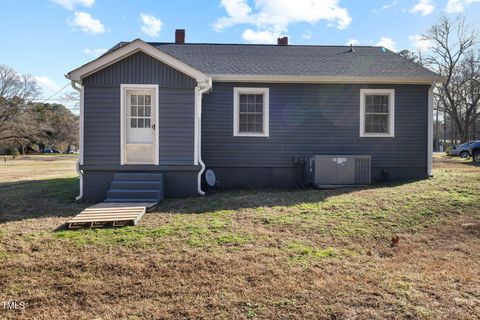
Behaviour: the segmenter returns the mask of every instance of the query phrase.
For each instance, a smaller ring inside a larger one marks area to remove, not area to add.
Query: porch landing
[[[133,203],[123,202],[103,202],[89,207],[65,223],[68,229],[103,227],[116,227],[132,225],[130,226],[135,226],[145,213],[147,209],[152,207],[159,202],[137,202]]]

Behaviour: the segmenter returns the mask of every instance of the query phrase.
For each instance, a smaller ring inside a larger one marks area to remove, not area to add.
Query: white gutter
[[[210,76],[217,82],[252,82],[261,83],[265,82],[270,83],[329,83],[352,84],[356,83],[363,84],[430,84],[433,82],[444,82],[446,78],[440,76],[424,77],[420,78],[416,77],[378,77],[344,76],[300,76],[278,75],[268,75],[226,74],[214,74]]]
[[[80,169],[80,165],[83,164],[83,145],[84,113],[83,109],[84,103],[84,90],[83,86],[78,87],[76,82],[71,81],[71,85],[73,89],[80,92],[80,117],[79,140],[79,158],[76,164],[76,170],[79,175],[79,195],[75,199],[77,202],[83,198],[83,173]]]
[[[202,175],[205,170],[205,165],[201,157],[201,124],[202,102],[202,98],[203,94],[210,91],[212,87],[212,80],[210,77],[204,88],[200,88],[203,86],[200,83],[195,89],[196,94],[195,97],[195,106],[196,116],[195,118],[197,131],[196,132],[196,138],[197,154],[195,159],[201,167],[201,169],[198,173],[197,180],[197,190],[200,195],[205,195],[205,193],[201,187],[201,179]]]

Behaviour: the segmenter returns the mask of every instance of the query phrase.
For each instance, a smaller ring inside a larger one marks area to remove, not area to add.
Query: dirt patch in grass
[[[462,223],[480,223],[480,167],[465,162],[437,156],[433,179],[373,186],[369,188],[334,190],[260,190],[219,192],[204,198],[166,200],[154,212],[146,214],[138,227],[51,232],[83,205],[68,200],[77,190],[75,177],[65,176],[36,183],[20,184],[6,193],[0,193],[0,200],[13,204],[0,210],[4,219],[0,226],[0,301],[23,301],[27,305],[24,311],[0,311],[0,318],[70,318],[85,319],[98,318],[153,319],[166,318],[305,319],[478,319],[480,305],[480,228],[465,228]]]

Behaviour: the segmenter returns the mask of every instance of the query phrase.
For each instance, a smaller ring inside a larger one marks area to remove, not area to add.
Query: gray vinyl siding
[[[208,167],[293,167],[293,157],[298,156],[320,154],[360,154],[371,155],[373,168],[408,168],[426,173],[427,161],[427,133],[428,85],[358,85],[328,84],[302,84],[214,83],[214,90],[209,94],[204,96],[202,115],[202,158]],[[233,87],[268,87],[270,91],[269,137],[233,137]],[[395,88],[395,138],[385,138],[359,137],[360,95],[360,88]]]
[[[84,97],[84,165],[120,165],[120,84],[159,84],[159,113],[158,117],[159,143],[159,160],[161,166],[182,165],[193,165],[194,157],[194,88],[196,84],[195,80],[147,55],[140,52],[124,59],[85,78],[83,82],[85,88]]]

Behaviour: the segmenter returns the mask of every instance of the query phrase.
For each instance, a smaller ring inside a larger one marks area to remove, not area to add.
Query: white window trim
[[[389,137],[393,138],[394,136],[395,101],[395,89],[360,89],[360,137]],[[383,95],[389,95],[389,133],[365,133],[365,96],[370,94]]]
[[[133,163],[126,163],[126,152],[125,148],[126,140],[126,116],[125,112],[126,94],[127,90],[143,90],[141,89],[150,90],[154,90],[155,99],[154,104],[155,119],[152,119],[152,125],[155,125],[155,131],[153,145],[154,151],[154,161],[153,165],[159,165],[159,130],[158,126],[159,112],[159,86],[155,84],[120,84],[121,103],[120,108],[121,108],[120,127],[121,145],[120,164],[122,165],[135,164]]]
[[[252,88],[242,87],[234,87],[234,103],[233,136],[246,137],[269,137],[269,88],[261,87]],[[240,94],[263,94],[263,133],[249,133],[239,132],[239,98]]]

